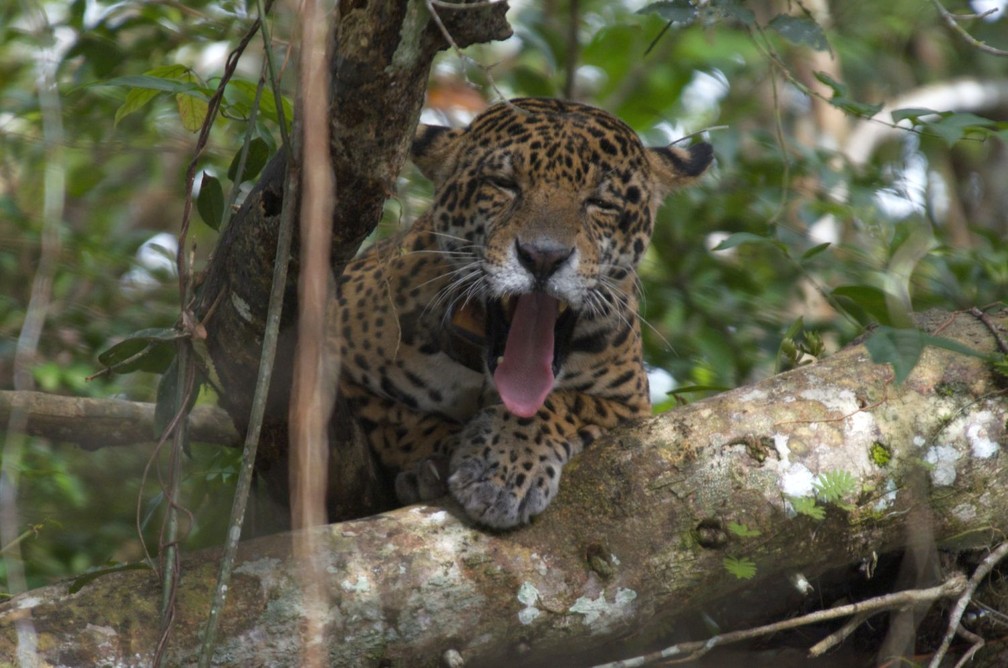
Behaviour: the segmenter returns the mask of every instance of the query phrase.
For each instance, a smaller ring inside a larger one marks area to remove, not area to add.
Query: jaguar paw
[[[561,465],[550,462],[510,462],[511,457],[503,450],[492,452],[456,452],[452,459],[448,487],[452,495],[463,507],[468,515],[479,524],[496,529],[506,529],[527,523],[535,516],[543,512],[557,493]]]
[[[448,491],[446,482],[448,471],[448,459],[442,456],[435,455],[421,460],[408,469],[397,474],[395,481],[395,490],[399,502],[405,505],[433,500],[444,496]]]

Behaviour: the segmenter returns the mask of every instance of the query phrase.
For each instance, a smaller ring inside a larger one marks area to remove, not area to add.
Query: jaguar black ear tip
[[[707,142],[700,142],[691,146],[688,150],[691,157],[690,163],[686,171],[687,175],[692,176],[699,176],[709,167],[713,160],[714,156],[713,146]]]

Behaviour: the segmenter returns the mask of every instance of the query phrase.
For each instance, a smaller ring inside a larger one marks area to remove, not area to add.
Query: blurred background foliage
[[[718,162],[700,185],[670,197],[659,216],[653,244],[641,269],[647,354],[658,411],[709,392],[746,383],[838,349],[873,323],[902,326],[910,309],[971,307],[1002,300],[1008,286],[1008,58],[984,51],[949,29],[930,0],[858,1],[717,0],[695,1],[552,0],[511,3],[512,40],[440,56],[432,75],[425,120],[463,123],[499,94],[573,97],[601,106],[624,118],[653,145],[698,135],[714,144]],[[0,12],[0,389],[14,388],[14,357],[43,251],[46,225],[57,233],[49,308],[29,379],[36,389],[58,394],[152,400],[157,376],[146,373],[94,378],[98,354],[139,329],[172,327],[179,311],[173,259],[184,200],[184,177],[207,100],[223,71],[225,56],[248,29],[258,9],[243,2],[74,2],[7,3]],[[162,505],[155,465],[141,490],[147,461],[157,457],[151,444],[84,452],[71,445],[4,434],[4,457],[16,441],[20,538],[30,587],[91,568],[143,557],[137,522],[148,545],[157,545]],[[233,187],[239,202],[279,140],[278,113],[268,91],[256,98],[264,44],[257,37],[243,57],[199,165],[197,207],[204,224],[195,220],[189,238],[197,266],[204,266]],[[221,542],[238,454],[197,443],[187,464],[188,548]],[[1004,3],[955,1],[947,5],[977,42],[1008,50]],[[429,188],[409,166],[376,234],[388,234],[412,220],[428,202]],[[269,23],[276,62],[286,66],[291,7],[275,7]],[[45,205],[54,168],[64,174],[61,219],[47,222]],[[47,78],[53,80],[62,132],[54,141],[43,92]],[[233,169],[247,132],[252,143],[244,177]],[[286,105],[291,104],[293,72],[284,70]]]

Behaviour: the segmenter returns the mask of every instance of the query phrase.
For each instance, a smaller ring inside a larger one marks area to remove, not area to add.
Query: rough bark
[[[420,0],[341,2],[338,24],[333,26],[330,48],[331,155],[336,179],[337,203],[333,218],[332,265],[337,275],[379,220],[384,202],[393,194],[395,178],[405,158],[418,119],[433,56],[448,43]],[[194,311],[207,327],[209,359],[202,360],[220,382],[220,402],[243,434],[246,428],[259,362],[283,199],[286,159],[280,153],[269,162],[258,183],[222,235],[199,289]],[[298,244],[295,236],[274,375],[257,456],[257,469],[282,499],[286,488],[287,404],[291,378],[295,326]],[[509,37],[511,30],[504,18],[507,3],[495,2],[476,8],[455,9],[438,7],[439,14],[456,44],[460,46]],[[383,503],[380,491],[370,490],[372,475],[365,453],[355,449],[334,461],[360,463],[333,472],[332,479],[342,481],[331,486],[344,496],[331,502],[332,511],[345,517],[367,511],[369,503],[353,505],[353,500],[376,496],[374,503]],[[342,407],[335,411],[331,430],[336,440],[352,443],[352,427]]]
[[[854,346],[822,361],[620,429],[595,444],[569,466],[556,503],[533,525],[504,534],[489,534],[471,527],[446,500],[441,506],[415,507],[317,529],[330,606],[322,613],[331,666],[435,666],[448,649],[458,650],[469,665],[588,665],[661,639],[706,636],[699,609],[727,631],[745,615],[749,624],[796,609],[803,597],[787,582],[799,573],[812,582],[828,569],[904,549],[908,536],[930,529],[938,547],[954,550],[992,544],[1008,533],[1007,401],[1003,382],[985,361],[930,347],[906,382],[895,386],[889,366],[872,364],[864,346]],[[24,594],[0,606],[0,663],[16,660],[15,620],[32,618],[43,660],[58,665],[136,665],[148,663],[157,641],[157,580],[149,571],[128,571],[95,578],[74,594],[66,582]],[[291,554],[291,534],[254,540],[242,545],[223,620],[217,660],[232,665],[298,666],[302,606]],[[185,564],[168,664],[191,664],[216,575],[216,552],[192,555]],[[839,503],[824,503],[825,520],[792,512],[784,494],[809,495],[812,476],[843,470],[857,483]],[[922,327],[986,353],[997,351],[993,334],[970,314],[933,313],[921,318]],[[748,557],[757,564],[756,578],[745,582],[725,573],[725,556]],[[727,528],[732,521],[760,534],[745,538]],[[1008,325],[1008,309],[991,315],[1002,333]],[[928,527],[909,524],[924,516]]]

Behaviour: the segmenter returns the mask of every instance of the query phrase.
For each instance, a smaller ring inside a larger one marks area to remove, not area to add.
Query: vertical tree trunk
[[[405,158],[421,108],[432,58],[448,44],[421,0],[371,0],[367,2],[341,2],[338,25],[332,26],[330,52],[331,155],[339,190],[333,218],[332,266],[337,275],[379,220],[385,200],[394,193],[394,180]],[[206,321],[208,361],[220,383],[220,401],[242,433],[246,427],[258,365],[272,275],[286,166],[283,153],[272,158],[257,184],[220,239],[199,290],[195,313]],[[295,327],[298,243],[295,235],[275,370],[256,463],[271,488],[286,489],[287,401],[290,386]],[[335,516],[357,516],[378,510],[386,501],[383,486],[376,482],[367,451],[353,448],[352,427],[344,407],[337,406],[330,432],[344,445],[333,463],[340,465],[332,488],[340,493],[330,501]],[[504,19],[507,3],[493,3],[477,9],[437,9],[446,28],[459,46],[508,37],[511,29]]]

